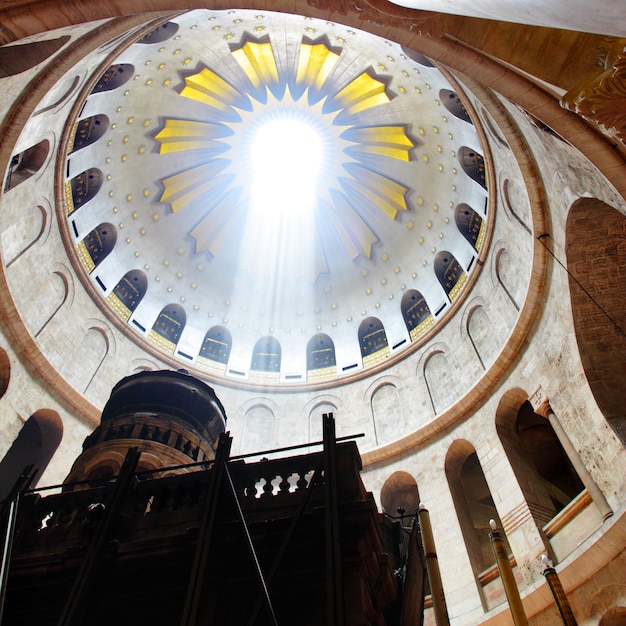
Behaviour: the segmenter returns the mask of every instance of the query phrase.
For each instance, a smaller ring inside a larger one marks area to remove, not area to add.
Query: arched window
[[[386,359],[389,355],[389,349],[386,334],[382,322],[378,319],[374,317],[369,317],[360,324],[358,331],[358,339],[364,368]]]
[[[28,179],[38,172],[45,162],[49,153],[50,145],[49,141],[45,139],[24,151],[12,157],[10,162],[9,169],[4,186],[4,192],[6,192]]]
[[[327,334],[319,333],[312,337],[309,341],[307,347],[307,377],[308,381],[325,379],[336,375],[336,367],[335,348],[332,340]]]
[[[149,341],[158,347],[166,353],[173,354],[186,324],[186,315],[185,311],[180,305],[174,304],[170,304],[162,309],[148,336]]]
[[[485,223],[478,213],[471,208],[467,203],[458,204],[455,210],[455,221],[459,231],[472,246],[475,250],[479,251],[483,243],[485,234]]]
[[[73,143],[69,153],[75,152],[93,143],[103,136],[109,126],[109,120],[107,116],[100,114],[80,120],[77,124]]]
[[[101,77],[91,93],[95,94],[116,89],[126,83],[132,76],[134,72],[134,67],[129,64],[118,64],[110,66]]]
[[[147,278],[143,271],[139,270],[131,270],[124,275],[114,288],[107,298],[107,300],[112,308],[122,320],[127,321],[130,317],[146,293],[148,283]]]
[[[463,284],[466,283],[467,275],[455,257],[449,251],[442,251],[436,254],[434,265],[434,269],[436,276],[448,297],[452,301],[457,297]]]
[[[404,46],[402,48],[403,53],[412,60],[421,65],[425,67],[434,67],[433,63],[425,56],[418,52]]]
[[[42,409],[30,416],[23,426],[8,452],[0,463],[0,501],[5,498],[24,469],[29,465],[33,464],[38,471],[31,486],[35,485],[45,470],[60,443],[63,432],[62,420],[54,410]]]
[[[441,89],[439,95],[440,101],[447,110],[456,117],[461,120],[472,124],[472,121],[466,109],[458,95],[453,91],[446,89]]]
[[[96,168],[92,168],[82,172],[71,180],[66,182],[65,194],[66,206],[66,212],[68,216],[81,207],[94,197],[98,192],[102,184],[103,178],[102,172]]]
[[[109,223],[102,223],[88,234],[78,245],[78,254],[87,272],[91,273],[113,249],[115,245],[117,237],[117,232],[114,226]]]
[[[485,165],[483,156],[475,151],[467,147],[461,147],[458,153],[458,157],[461,167],[469,177],[480,185],[486,190],[487,189]]]
[[[213,326],[206,334],[203,341],[200,352],[199,357],[208,360],[227,365],[232,346],[232,337],[230,332],[224,326]]]
[[[179,25],[173,22],[168,22],[156,28],[136,42],[142,44],[151,44],[163,42],[173,37],[178,31]]]
[[[434,319],[423,295],[418,291],[411,289],[404,294],[401,303],[401,310],[406,327],[410,334],[411,341],[414,341],[426,332],[434,323]]]
[[[251,363],[251,370],[259,372],[277,373],[280,371],[281,359],[281,348],[279,342],[274,338],[269,335],[258,340],[254,348]]]
[[[491,572],[495,565],[495,559],[489,538],[490,528],[489,521],[494,518],[499,529],[503,528],[476,452],[472,445],[464,440],[455,440],[446,455],[445,471],[468,556],[479,587],[482,591],[493,579]],[[504,532],[500,530],[507,547],[507,552],[511,553]],[[483,591],[482,598],[487,605],[489,594]],[[499,578],[492,582],[501,585]]]

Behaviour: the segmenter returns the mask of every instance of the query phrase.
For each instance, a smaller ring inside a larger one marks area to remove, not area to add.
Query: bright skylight
[[[272,214],[276,216],[286,215],[292,212],[307,212],[314,208],[315,204],[317,180],[323,156],[322,141],[316,129],[300,119],[287,117],[271,119],[259,128],[252,142],[253,186],[252,202],[256,211],[261,211],[266,216]]]

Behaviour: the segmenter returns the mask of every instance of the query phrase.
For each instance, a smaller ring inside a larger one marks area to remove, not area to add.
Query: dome
[[[79,112],[69,120],[68,151],[58,206],[65,219],[64,238],[75,267],[102,308],[130,338],[176,367],[194,368],[200,375],[239,385],[312,385],[323,387],[402,358],[445,322],[472,282],[488,239],[489,223],[486,163],[476,116],[462,87],[421,55],[383,38],[328,21],[270,12],[196,10],[178,17],[141,36],[128,35],[123,51],[98,66],[84,89]]]

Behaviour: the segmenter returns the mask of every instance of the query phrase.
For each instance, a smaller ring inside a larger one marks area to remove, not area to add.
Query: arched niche
[[[455,222],[458,230],[476,251],[480,250],[484,241],[486,227],[484,221],[480,215],[466,203],[460,203],[455,210]]]
[[[241,435],[242,441],[242,451],[245,453],[252,453],[272,448],[274,420],[274,411],[270,407],[262,403],[252,405],[246,412],[244,418],[244,428]]]
[[[482,589],[488,581],[485,573],[496,564],[489,537],[491,519],[495,520],[498,528],[502,528],[492,496],[474,447],[467,440],[454,440],[447,453],[445,463],[445,473],[468,555],[483,602],[487,602]],[[508,554],[510,549],[503,531],[500,531],[505,541]]]
[[[140,39],[139,39],[137,43],[144,44],[151,44],[164,42],[173,37],[179,31],[179,24],[172,22],[166,22],[153,30]]]
[[[49,229],[49,220],[47,211],[42,205],[32,206],[32,205],[24,209],[23,213],[19,220],[10,226],[3,234],[2,238],[5,267],[9,267],[14,263],[40,240]]]
[[[467,275],[458,261],[449,251],[441,251],[436,254],[434,262],[434,271],[437,278],[448,298],[452,301],[457,297],[460,292],[462,285],[467,281]]]
[[[436,348],[432,353],[427,356],[424,362],[423,374],[435,416],[453,403],[457,396],[457,388],[456,373],[452,368],[445,352]]]
[[[311,381],[318,380],[322,380],[336,376],[336,360],[334,343],[328,335],[323,333],[318,333],[311,338],[307,345],[307,380]]]
[[[485,164],[483,156],[473,149],[463,146],[458,150],[458,159],[462,169],[468,176],[486,190],[487,188]]]
[[[626,623],[626,606],[617,606],[609,609],[601,618],[598,626],[624,626]]]
[[[459,119],[468,123],[473,124],[473,123],[466,109],[458,95],[455,92],[448,89],[441,89],[439,95],[440,101],[447,110],[453,115]]]
[[[147,292],[148,282],[147,278],[144,272],[140,270],[131,270],[124,275],[116,285],[107,298],[108,303],[111,307],[122,320],[127,321],[135,310]]]
[[[232,346],[232,337],[230,331],[223,326],[214,326],[206,332],[198,357],[226,365],[227,365]]]
[[[397,439],[404,434],[404,421],[402,418],[402,409],[399,395],[397,387],[393,384],[389,383],[384,383],[377,388],[373,393],[370,401],[374,427],[376,445],[384,445]]]
[[[534,413],[526,393],[520,389],[514,389],[507,392],[500,401],[496,415],[496,429],[504,450],[537,526],[542,527],[582,491],[584,487],[563,449],[548,420]]]
[[[401,302],[401,311],[407,329],[410,335],[411,341],[415,341],[429,329],[434,323],[434,318],[428,305],[423,295],[418,290],[410,289],[403,296]]]
[[[281,349],[279,341],[269,335],[258,340],[254,348],[251,363],[251,370],[260,372],[277,373],[280,371],[281,359]]]
[[[15,45],[3,46],[0,58],[0,78],[12,76],[30,69],[52,56],[66,44],[70,39],[70,35],[65,35],[58,38]]]
[[[525,193],[515,181],[505,178],[502,182],[502,194],[503,204],[506,210],[522,227],[527,233],[532,234],[532,222],[531,211],[528,199]]]
[[[46,161],[50,150],[50,143],[48,139],[44,139],[20,153],[12,156],[3,189],[5,193],[27,180],[37,173],[42,167]]]
[[[624,270],[626,266],[626,216],[598,199],[585,198],[576,201],[569,210],[566,226],[566,254],[574,329],[584,371],[598,406],[620,440],[626,445],[626,364],[626,276]]]
[[[494,139],[498,141],[504,148],[509,148],[509,146],[505,139],[502,136],[499,130],[489,114],[484,108],[485,107],[480,107],[480,114],[484,125]]]
[[[380,499],[383,512],[393,516],[398,516],[402,510],[405,514],[412,514],[417,511],[420,503],[419,491],[417,483],[414,477],[410,474],[404,471],[395,471],[385,482],[381,490]]]
[[[76,370],[73,385],[83,393],[86,393],[108,354],[110,349],[110,342],[108,337],[106,331],[101,328],[92,326],[86,330],[84,334],[75,344],[72,362],[80,363],[81,367]]]
[[[100,78],[91,93],[96,94],[116,89],[125,84],[133,76],[134,68],[131,64],[117,64],[109,67]]]
[[[40,409],[31,415],[25,423],[6,455],[0,463],[0,500],[5,498],[25,467],[32,464],[38,471],[31,486],[36,485],[58,447],[62,438],[63,430],[63,425],[60,417],[56,411],[48,409]]]
[[[186,323],[186,313],[182,306],[175,304],[168,304],[160,312],[148,336],[149,341],[167,353],[173,354],[180,339]]]
[[[358,335],[359,345],[364,367],[377,363],[385,359],[389,356],[389,349],[388,342],[383,324],[378,318],[373,317],[369,317],[361,322],[358,331]]]
[[[52,91],[47,97],[42,100],[43,107],[35,111],[32,117],[45,113],[54,109],[67,101],[80,82],[80,76],[74,76],[74,77],[63,82],[60,82],[61,87]],[[51,98],[55,96],[55,100]]]
[[[103,174],[98,168],[91,168],[82,172],[66,183],[66,192],[65,196],[66,204],[66,212],[69,216],[75,211],[79,209],[92,199],[98,193],[103,181]]]
[[[498,353],[498,334],[494,330],[493,322],[489,316],[488,312],[481,304],[472,308],[467,318],[466,325],[466,331],[474,349],[483,368],[486,369],[495,359]]]
[[[70,153],[75,152],[85,147],[94,143],[105,134],[109,126],[109,120],[107,116],[103,114],[99,114],[87,118],[81,119],[77,124],[73,142],[70,149]]]
[[[494,256],[495,272],[496,278],[501,287],[516,310],[519,311],[521,307],[517,300],[521,300],[521,295],[518,293],[520,282],[518,273],[515,268],[510,255],[505,248],[500,248]]]
[[[52,321],[67,302],[71,301],[70,294],[73,293],[73,285],[71,282],[71,274],[63,270],[59,269],[54,271],[46,283],[46,290],[45,297],[39,299],[39,306],[36,312],[37,317],[34,321],[41,324],[35,334],[35,337],[39,337]]]
[[[10,380],[11,372],[11,365],[8,353],[2,348],[0,348],[0,399],[4,396],[8,388]]]
[[[117,239],[117,231],[113,225],[109,223],[102,223],[90,232],[78,245],[78,254],[87,272],[90,273],[110,254],[114,247]]]
[[[308,419],[309,427],[309,442],[320,441],[323,439],[323,416],[331,414],[337,419],[338,409],[336,403],[323,399],[316,402],[309,411]]]

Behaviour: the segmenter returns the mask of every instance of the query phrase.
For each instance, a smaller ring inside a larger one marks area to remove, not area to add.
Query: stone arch
[[[371,395],[370,404],[373,422],[375,439],[376,445],[384,445],[395,440],[404,434],[404,425],[398,388],[393,382],[386,380],[377,386]]]
[[[566,255],[574,329],[584,371],[595,399],[604,416],[622,443],[626,445],[626,407],[623,400],[626,396],[626,289],[626,245],[626,216],[602,201],[592,198],[583,198],[574,202],[570,209],[566,224]]]
[[[434,347],[424,360],[423,374],[435,416],[453,403],[457,396],[456,376],[449,362],[446,352],[442,348]]]
[[[52,56],[64,46],[70,39],[70,35],[65,35],[58,38],[13,45],[3,46],[0,58],[0,78],[11,76],[21,73],[30,69]]]
[[[506,248],[500,248],[494,256],[494,263],[495,275],[498,282],[514,307],[518,312],[520,309],[520,304],[517,302],[518,296],[514,287],[515,283],[515,270],[510,256]]]
[[[5,263],[5,267],[9,267],[29,250],[49,232],[50,222],[47,209],[41,205],[31,206],[25,210],[23,217],[3,233],[3,248]]]
[[[494,361],[498,351],[497,340],[497,334],[493,332],[493,324],[484,306],[479,304],[472,307],[467,317],[466,324],[466,332],[474,349],[483,369],[486,369]]]
[[[43,102],[50,102],[40,109],[36,110],[32,117],[48,112],[52,110],[66,102],[78,86],[81,81],[81,76],[74,76],[71,80],[60,84],[69,86],[62,89],[59,89],[62,95],[57,96],[55,100],[50,101],[52,94],[49,93],[48,97],[44,98]],[[56,89],[51,93],[57,93]]]
[[[324,414],[333,414],[336,420],[338,412],[338,403],[336,399],[332,398],[323,398],[317,398],[309,410],[308,417],[308,437],[310,442],[315,441],[321,441],[323,437],[323,422],[322,418]]]
[[[523,192],[515,182],[505,177],[502,181],[502,194],[503,204],[506,210],[523,228],[527,233],[532,234],[532,221],[530,209],[527,200]]]
[[[623,626],[626,622],[626,606],[619,606],[617,607],[613,607],[606,612],[602,617],[599,622],[599,626]]]
[[[82,393],[86,393],[111,349],[111,343],[107,332],[103,329],[97,326],[90,326],[85,332],[83,336],[75,345],[72,362],[77,363],[81,363],[81,367],[77,370],[74,384]]]
[[[495,560],[489,538],[490,529],[489,520],[494,519],[498,527],[502,528],[492,496],[475,449],[469,441],[457,439],[453,442],[447,452],[445,462],[445,472],[467,552],[484,604],[486,600],[482,591],[484,584],[483,573],[495,565]],[[502,530],[501,533],[506,542],[506,538]],[[511,551],[507,544],[507,552]]]
[[[52,272],[52,280],[49,282],[51,298],[44,299],[41,306],[44,312],[42,316],[44,320],[43,323],[33,336],[39,337],[48,325],[70,298],[72,284],[67,272],[59,269]]]
[[[248,407],[244,415],[244,427],[241,434],[242,444],[242,451],[245,453],[252,453],[272,448],[275,413],[268,403],[259,401]]]
[[[24,182],[36,174],[45,164],[50,151],[50,141],[47,139],[43,139],[36,144],[21,152],[12,157],[9,166],[9,170],[5,179],[4,190],[5,193]]]
[[[38,471],[31,486],[36,485],[51,460],[61,441],[63,433],[63,426],[61,418],[56,411],[49,409],[40,409],[31,415],[25,423],[6,455],[0,463],[0,500],[4,499],[26,466],[33,464]]]
[[[0,348],[0,399],[4,396],[8,388],[10,380],[11,372],[11,365],[9,356],[7,352],[2,348]]]
[[[480,115],[485,126],[494,139],[496,139],[504,148],[509,148],[509,146],[505,139],[502,136],[498,128],[494,122],[489,114],[484,107],[480,106]]]
[[[395,516],[399,515],[399,509],[403,510],[406,514],[411,514],[417,511],[419,507],[420,501],[418,486],[414,477],[410,474],[404,471],[396,471],[384,482],[380,495],[380,501],[383,512],[391,516]]]

